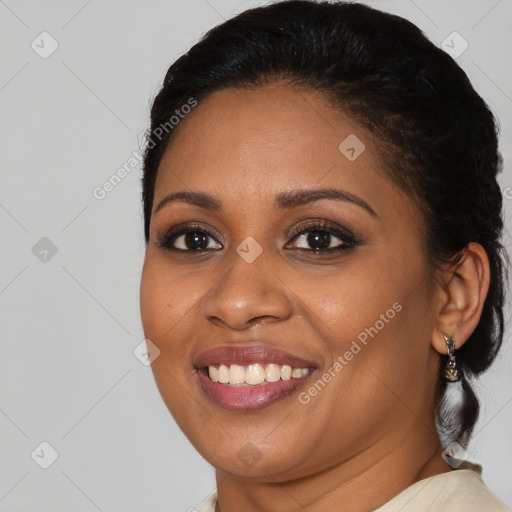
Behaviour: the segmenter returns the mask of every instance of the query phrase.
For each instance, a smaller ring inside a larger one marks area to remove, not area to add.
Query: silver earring
[[[462,379],[462,370],[460,366],[457,361],[455,354],[456,347],[455,346],[455,340],[451,337],[443,335],[447,346],[448,358],[444,370],[444,377],[446,381],[452,382],[456,382]]]

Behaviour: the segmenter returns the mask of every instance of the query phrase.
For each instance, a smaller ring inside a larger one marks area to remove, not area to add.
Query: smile
[[[265,408],[289,396],[298,390],[316,369],[316,365],[282,350],[262,344],[254,345],[230,345],[208,350],[195,359],[194,365],[204,393],[211,401],[225,409],[245,411]]]
[[[235,364],[228,365],[222,364],[218,366],[212,365],[208,366],[208,374],[210,379],[221,384],[238,385],[248,385],[252,386],[264,383],[276,382],[280,380],[286,381],[299,378],[306,376],[310,372],[310,368],[293,368],[289,365],[281,365],[273,363],[265,364],[254,363],[247,366],[243,366]]]

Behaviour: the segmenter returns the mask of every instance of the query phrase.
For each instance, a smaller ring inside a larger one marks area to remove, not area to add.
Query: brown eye
[[[326,249],[330,248],[331,238],[336,238],[329,233],[317,231],[310,231],[307,236],[307,243],[315,249]]]
[[[198,252],[221,249],[222,247],[213,237],[209,232],[199,227],[190,227],[177,230],[176,229],[172,229],[162,236],[159,242],[160,247],[171,250],[186,252]]]
[[[207,248],[208,244],[208,235],[204,234],[200,232],[193,231],[182,235],[183,239],[181,243],[182,247],[174,246],[178,249],[183,250],[203,250]],[[175,244],[182,237],[180,236],[175,239]]]
[[[316,252],[328,252],[343,249],[348,249],[352,247],[356,244],[354,237],[342,231],[335,229],[328,225],[324,224],[316,224],[307,227],[298,232],[291,241],[295,244],[294,248],[307,251]]]

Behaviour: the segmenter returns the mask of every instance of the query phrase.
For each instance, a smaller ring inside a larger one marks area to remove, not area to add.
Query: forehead
[[[220,197],[225,196],[236,201],[263,200],[264,196],[273,197],[279,192],[306,187],[343,187],[355,194],[362,195],[370,202],[379,200],[384,195],[397,193],[384,171],[378,153],[378,141],[354,120],[334,109],[324,96],[314,91],[293,88],[284,84],[273,84],[265,87],[245,89],[228,89],[215,92],[202,101],[176,127],[160,166],[155,189],[155,204],[168,193],[184,189],[204,191]]]

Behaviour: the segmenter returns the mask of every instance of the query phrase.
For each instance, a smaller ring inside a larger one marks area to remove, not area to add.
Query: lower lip
[[[264,408],[273,404],[287,397],[296,391],[310,377],[312,372],[305,376],[298,378],[292,378],[286,381],[267,382],[260,385],[237,385],[222,384],[212,381],[206,374],[204,370],[198,370],[197,373],[199,377],[204,391],[213,402],[226,409],[233,410],[254,410]]]

